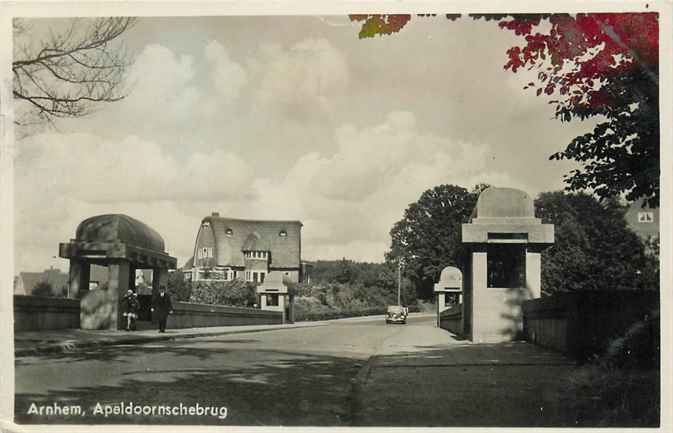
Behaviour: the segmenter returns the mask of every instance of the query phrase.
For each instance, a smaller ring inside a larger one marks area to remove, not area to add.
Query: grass
[[[616,427],[658,427],[660,420],[660,373],[658,368],[640,369],[632,369],[608,367],[604,365],[593,364],[578,368],[570,377],[569,386],[567,395],[574,400],[570,404],[570,409],[574,414],[577,426]]]

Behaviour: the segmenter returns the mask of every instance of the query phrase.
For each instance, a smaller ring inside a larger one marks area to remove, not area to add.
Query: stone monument
[[[540,219],[535,217],[533,201],[527,193],[518,189],[489,187],[480,194],[470,223],[462,225],[462,242],[469,247],[468,268],[465,273],[468,281],[463,307],[463,326],[466,334],[473,342],[502,342],[519,338],[523,330],[521,303],[528,299],[541,297],[541,251],[554,243],[554,228],[552,224],[542,224]]]
[[[88,218],[77,226],[75,238],[66,243],[59,243],[59,257],[70,259],[69,281],[70,297],[80,299],[80,325],[82,329],[107,329],[114,330],[122,328],[122,318],[119,309],[119,302],[128,289],[135,289],[135,269],[153,269],[152,286],[153,293],[158,291],[159,286],[168,284],[168,269],[176,269],[177,259],[166,254],[163,238],[154,230],[142,222],[125,215],[117,214],[109,214]],[[90,268],[92,264],[108,267],[109,278],[107,287],[89,290]]]

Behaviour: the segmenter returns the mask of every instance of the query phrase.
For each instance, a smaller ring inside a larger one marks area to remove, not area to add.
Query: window
[[[643,212],[638,212],[638,222],[641,223],[653,223],[654,221],[654,216],[653,212],[649,212],[641,211]]]
[[[264,272],[260,272],[260,283],[263,283],[265,279],[265,274]]]
[[[267,294],[266,296],[267,302],[267,306],[278,306],[279,304],[279,295],[277,294]]]
[[[489,245],[487,249],[487,287],[492,288],[518,288],[525,287],[525,249],[519,246],[505,245]]]
[[[202,227],[206,228],[210,227],[210,223],[208,221],[204,221],[202,224]]]
[[[213,248],[211,247],[202,247],[204,248],[199,248],[197,251],[197,257],[200,258],[208,258],[213,257]]]
[[[279,234],[280,237],[287,237],[287,231],[284,229],[280,231]]]
[[[245,271],[245,280],[247,281],[251,281],[251,272],[249,271]]]
[[[227,228],[225,231],[225,235],[229,237],[232,237],[233,235],[233,230],[231,228]]]
[[[258,272],[253,272],[253,282],[258,282],[258,278],[259,276]]]
[[[445,306],[451,306],[459,304],[459,294],[457,293],[446,293],[445,296]]]

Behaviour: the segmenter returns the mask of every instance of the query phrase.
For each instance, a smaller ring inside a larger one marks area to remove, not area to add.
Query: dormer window
[[[284,229],[280,231],[279,234],[280,237],[287,237],[287,231]]]
[[[229,237],[232,237],[233,235],[233,230],[231,228],[227,228],[225,231],[225,235]]]
[[[202,227],[206,228],[210,227],[210,222],[206,221],[205,221],[203,222],[202,223]]]

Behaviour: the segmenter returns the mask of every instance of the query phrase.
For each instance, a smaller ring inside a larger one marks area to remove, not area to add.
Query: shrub
[[[53,297],[54,295],[52,286],[49,282],[45,281],[41,281],[36,284],[31,293],[32,296],[49,297]]]
[[[631,368],[650,368],[659,366],[660,339],[659,312],[658,310],[644,320],[636,322],[628,329],[624,335],[611,341],[604,356],[599,360],[602,364],[608,367]]]
[[[189,299],[190,302],[233,306],[251,306],[256,303],[256,299],[255,284],[239,280],[231,281],[201,281],[191,284],[191,291]]]
[[[180,270],[168,273],[167,289],[173,300],[180,301],[189,301],[191,296],[192,286],[191,281],[185,281],[184,274]]]

